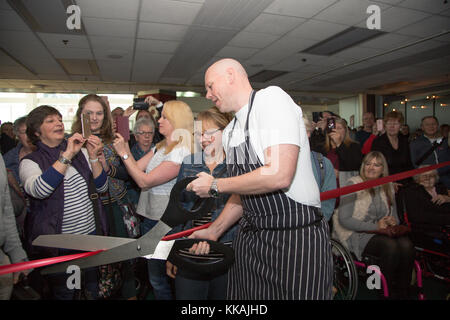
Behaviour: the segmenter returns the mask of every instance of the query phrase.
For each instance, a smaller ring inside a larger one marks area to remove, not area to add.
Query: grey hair
[[[149,126],[153,128],[154,131],[155,129],[155,123],[151,119],[145,118],[140,118],[139,120],[135,122],[133,129],[133,133],[135,134],[137,133],[140,126],[145,125]]]
[[[439,175],[436,169],[426,172],[422,172],[424,173],[418,174],[413,176],[413,180],[417,183],[420,184],[420,176],[425,173],[434,173],[436,177],[435,185],[439,180]],[[430,165],[421,165],[416,169],[427,167]]]
[[[22,125],[26,125],[26,122],[27,116],[23,116],[15,120],[13,126],[13,131],[16,136],[19,134],[19,129]]]

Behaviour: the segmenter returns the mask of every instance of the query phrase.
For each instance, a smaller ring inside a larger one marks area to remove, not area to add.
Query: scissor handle
[[[230,247],[222,243],[210,240],[193,239],[176,240],[167,259],[168,260],[179,268],[185,270],[194,277],[198,279],[212,278],[226,273],[229,268],[234,262],[234,250]],[[210,246],[210,253],[207,255],[197,255],[189,253],[188,250],[192,245],[205,240]]]
[[[189,210],[183,207],[180,199],[183,191],[189,183],[197,178],[196,176],[193,176],[184,178],[176,183],[172,189],[170,195],[169,203],[163,215],[160,220],[169,226],[174,227],[187,222],[191,220],[198,219],[204,216],[212,210],[214,205],[214,198],[198,198],[197,205],[193,209]]]

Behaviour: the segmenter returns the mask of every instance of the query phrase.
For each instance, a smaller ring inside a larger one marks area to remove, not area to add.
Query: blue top
[[[186,177],[196,176],[199,172],[204,172],[211,174],[210,170],[206,165],[204,161],[202,151],[185,157],[182,164],[177,178],[177,182]],[[215,199],[215,209],[211,214],[211,221],[213,221],[219,216],[230,196],[230,194],[219,194],[218,198]],[[187,209],[192,208],[196,197],[190,192],[184,192],[181,197],[183,207]],[[218,240],[221,242],[228,242],[233,240],[238,223],[237,223],[225,232]],[[215,167],[212,173],[213,177],[218,177],[218,173],[224,172],[219,177],[228,177],[225,161]],[[175,232],[192,228],[194,223],[190,221],[183,226],[176,227],[173,231]]]
[[[411,161],[416,168],[416,163],[432,146],[430,140],[423,135],[422,135],[410,143]],[[445,138],[441,145],[436,148],[433,153],[424,160],[422,164],[425,165],[430,165],[450,161],[450,150],[447,138]],[[439,178],[442,183],[450,190],[450,166],[446,166],[437,170],[439,174]]]
[[[323,179],[323,185],[321,185],[321,171],[317,157],[318,157],[317,152],[311,151],[311,161],[313,165],[313,170],[314,176],[319,187],[320,192],[336,189],[337,185],[335,172],[332,164],[330,160],[324,156],[322,156],[322,161],[324,166],[323,171],[324,176]],[[336,200],[335,198],[323,201],[321,201],[321,210],[323,214],[327,221],[329,221],[334,211]]]
[[[17,146],[10,150],[5,154],[4,153],[3,158],[5,163],[5,167],[13,172],[15,178],[18,183],[21,184],[20,182],[19,171],[19,154],[21,149],[23,145],[19,142]]]

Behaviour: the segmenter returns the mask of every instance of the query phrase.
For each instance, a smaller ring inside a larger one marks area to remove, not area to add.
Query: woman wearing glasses
[[[136,140],[136,143],[131,147],[130,151],[136,161],[140,159],[148,153],[155,145],[153,141],[154,136],[155,132],[155,121],[152,116],[148,117],[142,117],[136,121],[133,129],[133,133]],[[137,184],[132,180],[127,182],[127,187],[129,199],[137,206],[141,190]]]
[[[225,155],[222,144],[222,133],[224,129],[232,119],[232,115],[228,113],[221,113],[216,106],[198,114],[197,120],[201,122],[201,132],[196,132],[195,137],[197,142],[201,144],[202,151],[196,153],[188,156],[184,159],[177,179],[178,181],[189,176],[194,176],[201,172],[205,172],[212,175],[217,178],[222,178],[228,176],[226,168]],[[167,273],[170,277],[175,278],[176,300],[185,300],[189,299],[196,300],[222,300],[226,299],[228,272],[215,277],[205,277],[200,280],[198,274],[191,274],[182,269],[179,269],[167,260],[166,266],[167,268]],[[172,232],[182,231],[180,229],[189,229],[215,220],[222,211],[230,195],[228,194],[220,194],[215,199],[215,206],[213,212],[198,220],[190,221],[183,226],[180,226]],[[184,192],[181,197],[184,207],[188,209],[194,205],[195,195],[191,192]],[[229,230],[220,237],[219,241],[226,244],[231,244],[237,224]],[[202,248],[194,245],[191,252],[204,250]]]

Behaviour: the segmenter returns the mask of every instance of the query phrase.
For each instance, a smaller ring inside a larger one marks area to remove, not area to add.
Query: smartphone
[[[89,115],[85,114],[81,114],[82,135],[84,137],[82,138],[88,139],[91,134],[90,123],[90,119]]]
[[[116,127],[117,133],[118,133],[123,137],[126,142],[128,142],[130,138],[129,123],[129,119],[128,117],[120,116],[115,117]]]
[[[312,112],[313,122],[317,123],[320,119],[320,112]]]
[[[149,106],[149,104],[145,102],[145,98],[134,98],[133,101],[133,109],[138,110],[148,110]]]
[[[335,119],[333,118],[328,118],[327,120],[327,124],[326,131],[329,132],[327,133],[332,132],[332,130],[336,128]]]
[[[376,120],[377,130],[378,132],[382,132],[383,130],[383,119],[378,119]]]

